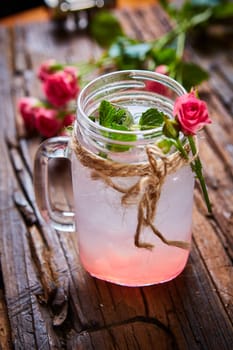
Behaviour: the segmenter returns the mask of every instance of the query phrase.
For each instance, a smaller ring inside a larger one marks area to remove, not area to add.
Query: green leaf
[[[151,50],[150,55],[151,53],[152,58],[155,60],[157,65],[159,65],[163,64],[168,65],[176,60],[176,51],[174,48],[168,47],[170,48],[164,48],[163,50],[159,50],[155,48]]]
[[[113,128],[113,124],[117,125],[115,124],[122,125],[128,128],[132,125],[133,121],[133,118],[129,111],[125,108],[124,109],[116,105],[111,104],[109,101],[103,100],[100,105],[99,110],[99,121],[100,125],[110,128]]]
[[[52,72],[56,72],[60,70],[63,70],[64,69],[64,65],[56,62],[56,63],[50,66],[50,71]]]
[[[213,18],[216,19],[224,19],[233,17],[233,3],[231,2],[232,3],[228,3],[223,6],[216,6],[213,10]]]
[[[102,46],[105,47],[109,47],[114,41],[118,37],[123,35],[123,31],[121,27],[120,23],[116,17],[109,11],[104,10],[96,13],[96,14],[92,19],[90,22],[90,33],[93,38]]]
[[[96,121],[96,117],[94,116],[89,116],[89,119],[93,121],[94,123]]]
[[[106,159],[108,158],[107,154],[104,152],[100,151],[98,155],[103,158]]]
[[[133,118],[127,108],[122,108],[116,105],[110,103],[109,101],[103,100],[99,107],[99,123],[103,126],[114,130],[123,131],[130,131],[130,128],[133,123]],[[113,140],[113,143],[107,143],[107,147],[110,151],[117,152],[121,152],[128,151],[132,146],[126,145],[115,144],[118,142],[116,141],[131,142],[136,141],[136,135],[134,134],[117,133],[106,131],[102,131],[103,135],[108,138]]]
[[[173,144],[173,141],[169,139],[165,138],[161,139],[158,143],[157,141],[157,146],[161,149],[164,154],[170,153],[169,152]]]
[[[169,1],[167,0],[159,0],[159,3],[165,8],[167,8],[169,5]]]
[[[120,37],[113,43],[109,50],[107,54],[110,58],[114,60],[116,67],[121,70],[126,69],[139,69],[143,67],[147,55],[151,49],[152,45],[151,43],[144,43],[131,39],[127,37]]]
[[[132,146],[126,145],[116,144],[117,141],[129,142],[133,142],[137,139],[135,134],[129,134],[113,133],[109,132],[104,135],[115,142],[113,142],[114,143],[108,143],[107,147],[110,151],[115,152],[123,152],[128,151],[131,147]],[[126,126],[113,123],[112,125],[112,129],[116,130],[125,131],[129,131],[127,127]]]
[[[141,130],[145,130],[157,128],[163,125],[165,113],[161,112],[154,108],[150,108],[143,113],[142,114],[140,118],[139,123]]]
[[[206,8],[208,9],[202,10],[202,12],[195,15],[190,19],[189,23],[189,27],[192,28],[199,25],[199,26],[206,22],[210,19],[213,14],[213,10],[210,8]]]
[[[151,44],[146,42],[140,42],[130,38],[126,37],[119,37],[113,44],[110,48],[109,51],[109,56],[113,58],[118,57],[116,56],[122,55],[127,56],[131,58],[144,59],[146,55],[151,48]]]
[[[195,64],[190,62],[189,63],[185,62],[180,62],[178,67],[177,68],[177,73],[179,70],[179,75],[183,76],[182,77],[182,83],[183,85],[186,89],[188,91],[193,87],[197,86],[202,82],[208,79],[209,75],[207,71],[206,71],[198,65]]]
[[[151,44],[147,43],[138,43],[136,44],[135,44],[125,47],[125,55],[131,58],[135,59],[144,60],[147,54],[151,48]]]
[[[127,37],[121,36],[123,37],[118,37],[115,42],[113,42],[108,51],[108,56],[112,58],[116,58],[124,53],[124,50],[126,45],[130,45],[135,42],[134,40]]]

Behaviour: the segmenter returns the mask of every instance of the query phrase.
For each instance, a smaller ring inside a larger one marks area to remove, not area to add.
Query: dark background
[[[42,0],[6,0],[8,1],[1,1],[0,8],[0,18],[4,17],[29,9],[34,8],[38,6],[44,5],[44,1]]]

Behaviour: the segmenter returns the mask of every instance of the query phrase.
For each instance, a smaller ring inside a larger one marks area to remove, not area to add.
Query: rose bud
[[[166,118],[165,117],[165,121],[163,127],[163,133],[166,137],[174,139],[177,139],[179,135],[179,125],[177,121],[172,119]]]

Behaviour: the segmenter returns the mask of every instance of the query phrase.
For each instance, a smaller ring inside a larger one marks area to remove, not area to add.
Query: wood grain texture
[[[0,137],[0,254],[2,282],[0,286],[0,319],[3,325],[0,329],[0,349],[80,349],[89,350],[130,349],[151,350],[176,349],[231,350],[233,340],[233,283],[232,259],[233,255],[233,147],[232,91],[233,83],[229,73],[233,67],[230,52],[217,54],[198,52],[194,46],[189,48],[189,55],[212,73],[209,82],[202,85],[200,92],[207,101],[214,123],[201,134],[200,151],[213,208],[213,215],[208,217],[198,185],[195,191],[195,202],[193,216],[193,247],[188,263],[182,274],[173,281],[160,285],[141,288],[127,288],[92,278],[85,272],[80,264],[75,233],[63,233],[49,228],[43,221],[36,206],[33,188],[33,159],[40,140],[36,138],[26,139],[16,107],[17,99],[25,95],[41,96],[40,86],[36,76],[36,71],[43,60],[54,57],[64,62],[73,62],[99,56],[102,50],[84,33],[75,33],[69,36],[56,32],[52,22],[19,25],[12,30],[0,28],[0,116],[1,120]],[[115,11],[127,33],[133,37],[145,40],[154,39],[171,28],[167,17],[157,5],[133,10],[125,9]],[[51,193],[57,206],[69,209],[73,207],[69,164],[55,162],[49,167],[52,174],[60,173],[61,177],[55,177],[51,184]]]

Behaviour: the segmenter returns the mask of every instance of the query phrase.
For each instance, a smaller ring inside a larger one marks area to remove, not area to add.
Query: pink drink
[[[92,275],[105,280],[130,286],[148,285],[162,282],[172,279],[182,271],[188,258],[189,251],[165,244],[148,229],[144,229],[142,236],[143,241],[155,244],[152,251],[144,248],[139,248],[134,245],[134,237],[137,221],[137,209],[136,205],[125,207],[121,205],[121,194],[110,188],[100,181],[93,181],[90,177],[90,170],[84,167],[74,160],[74,188],[77,217],[77,228],[81,261],[86,270]],[[192,190],[194,180],[189,167],[184,167],[175,174],[168,176],[163,188],[157,209],[155,224],[168,240],[180,240],[190,242],[191,238],[192,206],[193,199]]]
[[[91,175],[92,170],[88,165],[84,167],[74,153],[72,160],[73,187],[76,210],[76,224],[81,262],[86,270],[95,277],[119,284],[130,286],[139,286],[165,282],[177,276],[184,269],[190,250],[164,244],[159,237],[154,234],[150,227],[143,226],[140,236],[140,241],[153,244],[152,250],[135,246],[134,239],[138,221],[138,203],[123,206],[121,200],[123,194],[112,188],[101,179],[94,180]],[[163,235],[167,240],[191,243],[191,232],[194,178],[189,164],[166,176],[157,206],[153,224]],[[168,91],[169,97],[141,90],[141,78],[137,71],[135,81],[124,79],[124,73],[110,75],[103,81],[98,80],[97,89],[98,93],[94,94],[95,89],[90,84],[90,91],[85,92],[79,101],[86,115],[94,115],[98,105],[94,100],[101,101],[102,92],[106,89],[110,101],[128,108],[136,123],[140,114],[149,108],[155,107],[170,115],[173,107],[173,93],[177,93],[176,89]],[[153,145],[158,141],[158,136],[152,139],[143,133],[137,133],[137,143],[125,152],[112,152],[107,145],[111,140],[102,140],[103,131],[98,130],[98,124],[87,121],[88,128],[81,120],[76,129],[77,137],[83,146],[96,156],[101,157],[100,153],[107,153],[107,158],[116,163],[137,164],[148,163],[145,147],[148,142]],[[130,177],[114,177],[110,179],[118,185],[128,188],[139,181],[140,177],[132,176]],[[143,78],[151,73],[142,72]],[[167,79],[171,82],[169,77],[161,77],[162,81]],[[96,99],[89,98],[89,93],[93,95]]]

